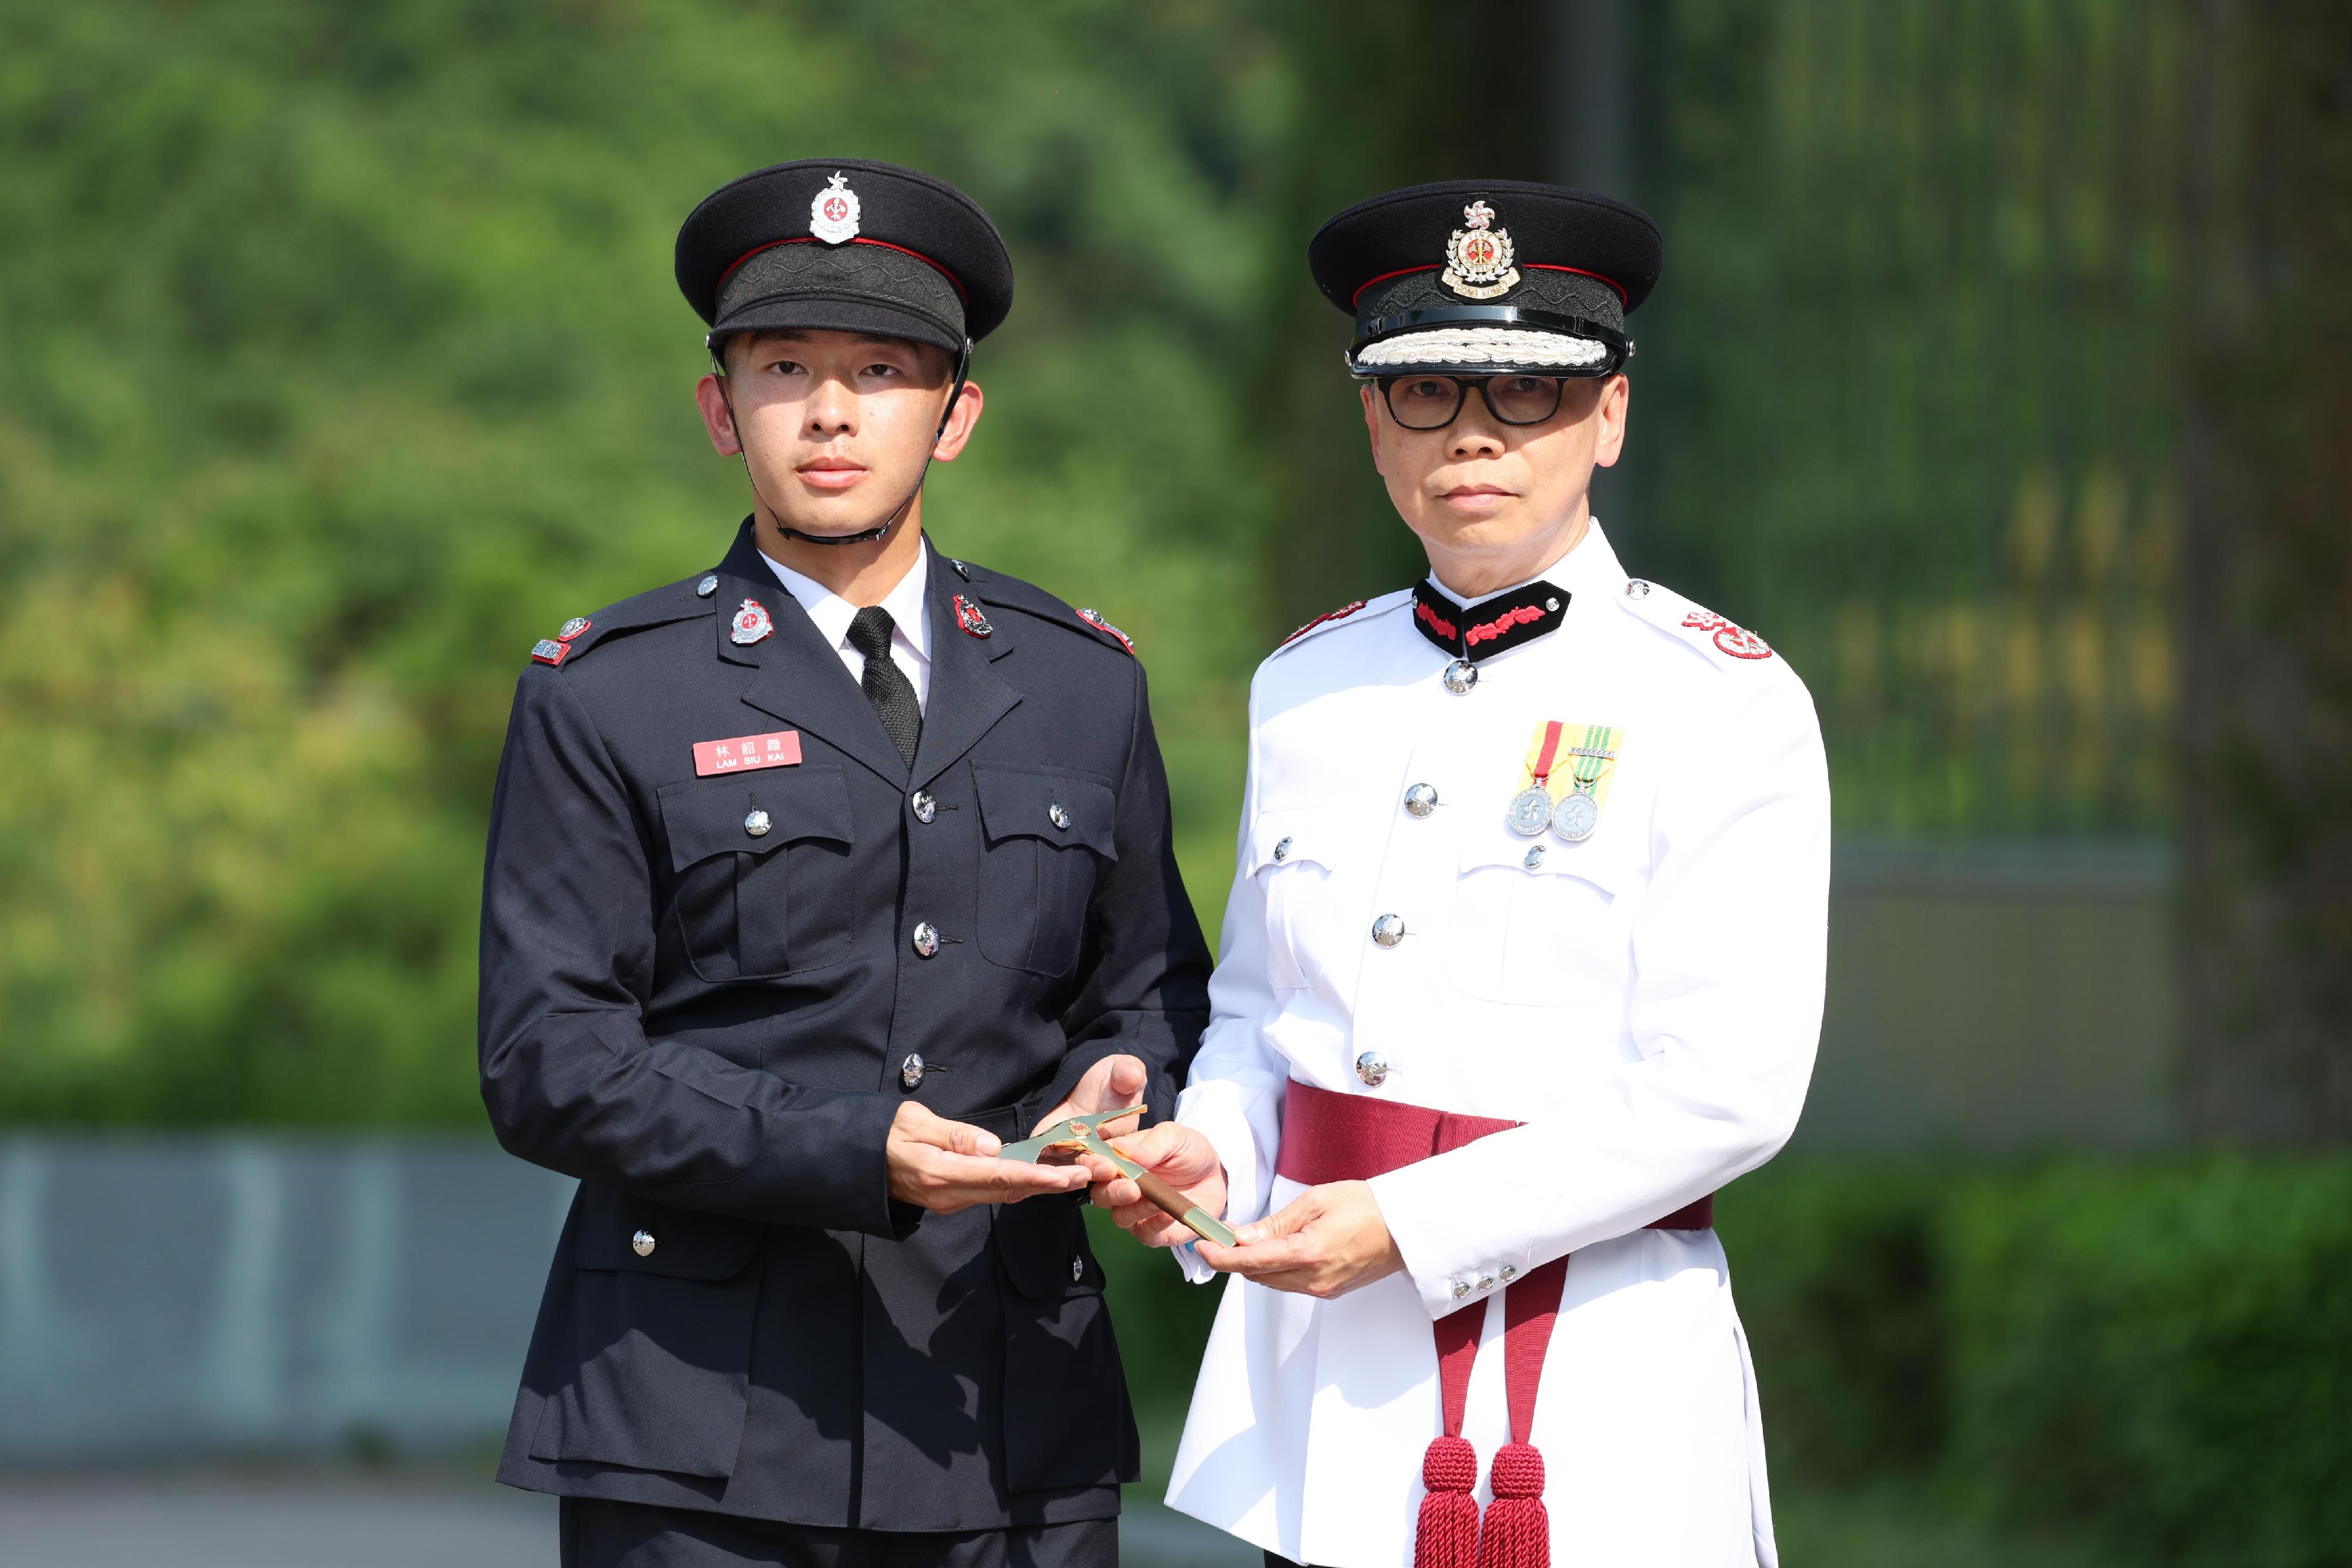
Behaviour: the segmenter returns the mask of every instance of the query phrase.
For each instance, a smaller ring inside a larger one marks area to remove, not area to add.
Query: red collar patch
[[[1570,595],[1541,579],[1517,590],[1464,607],[1454,606],[1426,578],[1414,585],[1414,625],[1426,641],[1453,656],[1473,663],[1546,635],[1560,624]]]

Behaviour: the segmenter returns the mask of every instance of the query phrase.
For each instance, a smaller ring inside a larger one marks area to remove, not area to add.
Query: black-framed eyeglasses
[[[1567,377],[1516,372],[1468,377],[1421,372],[1380,377],[1379,384],[1391,416],[1402,428],[1429,432],[1448,426],[1458,417],[1469,389],[1475,387],[1493,417],[1505,425],[1527,426],[1543,423],[1559,413]]]

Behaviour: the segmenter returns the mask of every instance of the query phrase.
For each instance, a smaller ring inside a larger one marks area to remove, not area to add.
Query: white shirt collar
[[[1432,571],[1427,578],[1432,588],[1460,608],[1513,592],[1538,580],[1549,580],[1554,586],[1570,591],[1571,607],[1579,597],[1604,597],[1622,588],[1623,572],[1597,517],[1591,517],[1583,537],[1570,550],[1530,578],[1467,601],[1449,589]]]
[[[761,552],[761,557],[784,589],[803,607],[827,644],[837,649],[849,648],[846,633],[858,608],[814,580],[785,566]],[[892,616],[896,637],[926,664],[931,656],[926,594],[929,548],[926,540],[910,569],[878,603]]]

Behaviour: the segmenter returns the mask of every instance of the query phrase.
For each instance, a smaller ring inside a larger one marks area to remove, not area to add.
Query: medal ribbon
[[[1571,789],[1592,795],[1596,808],[1605,802],[1608,785],[1613,778],[1613,764],[1622,732],[1612,727],[1584,726],[1573,730],[1559,721],[1548,721],[1533,734],[1524,765],[1519,789],[1540,788],[1557,802]],[[1566,774],[1559,773],[1559,763],[1563,755],[1573,760]]]

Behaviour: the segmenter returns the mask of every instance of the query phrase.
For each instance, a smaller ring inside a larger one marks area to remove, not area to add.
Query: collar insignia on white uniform
[[[986,639],[992,635],[993,628],[980,605],[961,595],[953,597],[953,608],[959,626],[968,634],[977,639]]]
[[[738,646],[750,646],[767,639],[773,632],[773,623],[766,609],[757,600],[746,599],[731,620],[730,641]]]
[[[1441,281],[1456,294],[1471,299],[1491,299],[1507,293],[1521,278],[1515,266],[1515,246],[1507,229],[1492,226],[1496,214],[1484,200],[1477,200],[1465,207],[1465,228],[1454,230],[1446,248],[1446,264]]]
[[[1457,606],[1425,578],[1413,587],[1413,625],[1433,646],[1470,664],[1547,635],[1560,624],[1570,595],[1541,579],[1517,590],[1465,606]]]
[[[1685,628],[1712,633],[1715,645],[1727,656],[1747,660],[1769,659],[1774,652],[1760,637],[1710,612],[1694,610],[1685,615],[1681,624]]]
[[[1096,610],[1089,608],[1079,608],[1076,611],[1079,618],[1090,626],[1112,638],[1132,656],[1135,653],[1135,645],[1128,634],[1108,622]]]
[[[828,185],[813,197],[810,219],[811,232],[814,237],[828,245],[842,245],[858,235],[861,205],[858,196],[847,187],[845,174],[836,172],[831,177]]]

